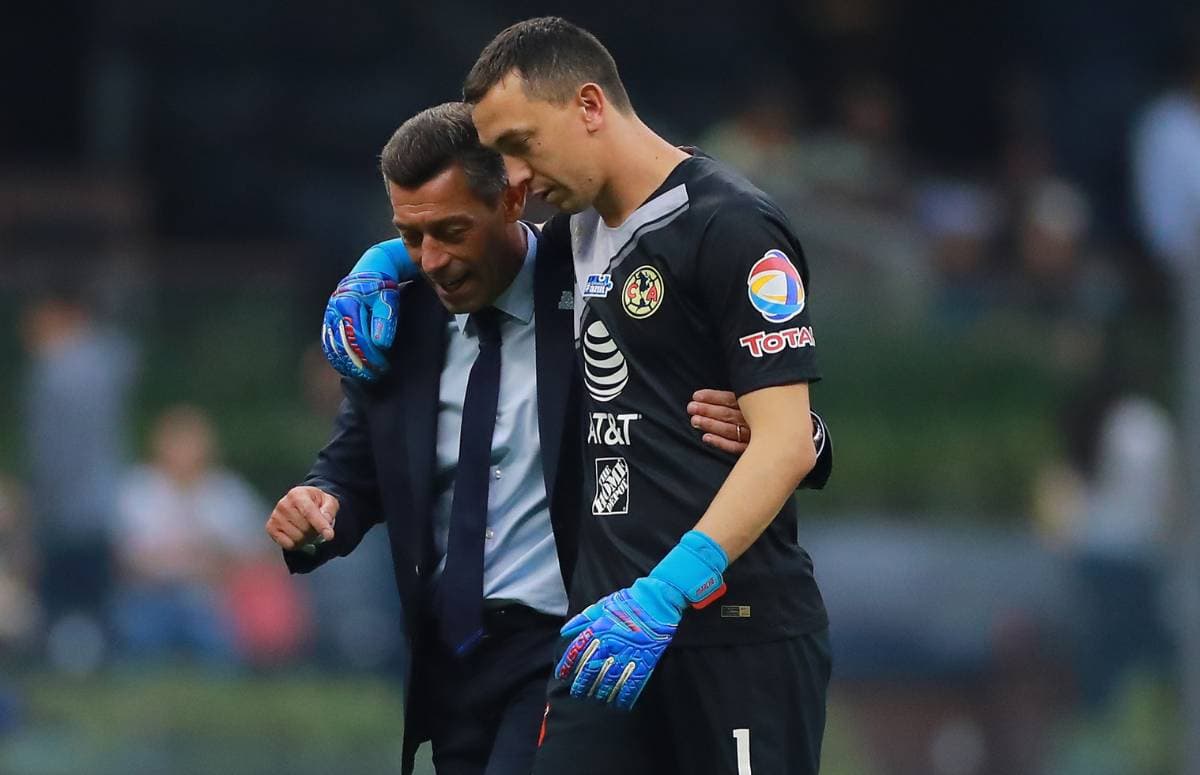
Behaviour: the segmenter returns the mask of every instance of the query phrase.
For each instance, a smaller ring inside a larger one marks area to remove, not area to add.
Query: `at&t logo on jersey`
[[[749,349],[751,357],[760,358],[765,354],[775,354],[786,348],[798,349],[808,347],[815,346],[815,340],[810,326],[790,328],[782,331],[773,332],[759,331],[742,337],[738,340],[740,346]]]
[[[657,311],[662,302],[665,292],[665,288],[661,274],[652,266],[646,265],[633,270],[623,289],[622,303],[627,314],[636,319],[642,319],[648,317]]]
[[[629,374],[625,359],[602,321],[596,320],[589,325],[585,332],[582,343],[585,383],[591,397],[598,402],[608,402],[617,397],[628,382]]]
[[[601,412],[593,412],[590,417],[588,439],[589,444],[613,446],[628,446],[631,442],[630,428],[632,422],[641,419],[641,413],[628,413],[616,414]]]
[[[780,323],[790,320],[801,312],[805,305],[805,293],[800,274],[785,254],[777,249],[771,249],[753,265],[747,278],[748,296],[752,304],[769,323]]]
[[[589,274],[580,294],[586,298],[606,298],[613,286],[610,274]]]

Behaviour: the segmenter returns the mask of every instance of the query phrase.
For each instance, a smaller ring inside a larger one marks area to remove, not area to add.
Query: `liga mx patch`
[[[620,457],[596,458],[595,465],[596,489],[592,504],[592,513],[596,516],[621,515],[628,513],[629,501],[629,468],[625,459]]]
[[[589,274],[585,282],[581,291],[581,295],[585,298],[606,298],[613,286],[610,274]]]
[[[799,272],[783,252],[776,249],[770,249],[751,267],[747,280],[748,296],[751,303],[769,323],[781,323],[789,320],[800,314],[805,305],[805,292]]]
[[[661,304],[665,293],[665,286],[661,275],[652,265],[645,265],[634,270],[630,275],[623,289],[622,303],[626,313],[634,319],[644,319],[656,312]]]

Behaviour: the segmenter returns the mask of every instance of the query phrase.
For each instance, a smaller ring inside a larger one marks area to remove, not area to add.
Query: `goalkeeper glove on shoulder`
[[[400,285],[417,277],[420,272],[399,238],[375,244],[365,252],[348,275],[340,282],[327,303],[322,329],[322,347],[327,360],[343,376],[365,382],[373,382],[389,369],[385,351],[393,344],[396,331]]]

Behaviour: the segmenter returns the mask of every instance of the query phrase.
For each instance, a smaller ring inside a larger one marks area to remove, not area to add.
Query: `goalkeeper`
[[[501,32],[482,52],[463,85],[480,141],[504,155],[511,184],[521,183],[564,212],[544,227],[546,242],[570,240],[578,285],[587,303],[576,310],[585,382],[585,412],[600,407],[634,418],[629,435],[589,440],[585,450],[584,495],[592,507],[583,522],[568,621],[534,772],[540,775],[817,773],[830,665],[826,614],[809,557],[797,542],[797,513],[791,494],[819,459],[811,438],[798,432],[809,419],[809,384],[819,379],[805,256],[783,212],[747,180],[697,150],[677,148],[652,131],[635,113],[611,55],[595,37],[559,17],[520,22]],[[727,386],[735,392],[754,434],[744,455],[736,460],[714,453],[674,427],[674,404],[696,384]]]

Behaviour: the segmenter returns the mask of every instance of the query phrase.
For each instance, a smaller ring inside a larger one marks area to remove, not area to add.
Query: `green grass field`
[[[190,670],[159,670],[74,679],[37,673],[24,675],[12,684],[23,696],[24,722],[0,738],[0,772],[10,775],[127,775],[134,773],[249,775],[286,772],[290,775],[364,775],[399,771],[402,710],[397,689],[383,680],[368,678],[325,677],[313,671],[290,677],[219,677]],[[831,711],[823,772],[833,775],[872,775],[835,704]],[[418,756],[417,775],[433,775],[427,745]]]
[[[75,679],[38,674],[24,676],[14,683],[23,697],[24,723],[0,739],[0,772],[27,775],[146,773],[227,773],[231,775],[278,772],[351,775],[396,771],[399,765],[402,712],[398,690],[380,679],[327,678],[313,672],[290,677],[222,677],[186,670],[159,669]]]
[[[377,678],[325,677],[314,671],[287,677],[220,677],[184,669],[161,669],[74,679],[33,672],[9,684],[23,694],[24,722],[0,737],[0,773],[7,775],[129,775],[133,773],[161,773],[173,775],[255,775],[286,772],[290,775],[361,775],[399,771],[402,710],[397,687]],[[832,703],[825,742],[825,775],[873,775],[839,705]],[[434,775],[426,745],[418,756],[417,775]]]

